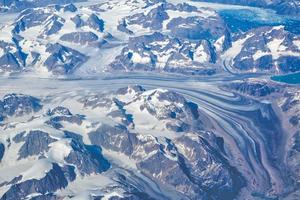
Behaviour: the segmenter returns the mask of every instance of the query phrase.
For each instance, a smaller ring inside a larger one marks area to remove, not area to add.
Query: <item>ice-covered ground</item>
[[[160,87],[159,91],[170,90],[182,95],[188,100],[199,105],[206,128],[214,130],[215,134],[223,138],[225,151],[228,159],[233,166],[237,166],[245,177],[249,185],[240,192],[240,199],[245,194],[249,195],[249,190],[256,192],[260,195],[266,195],[261,193],[268,192],[270,196],[283,193],[287,182],[284,166],[284,144],[286,139],[280,121],[282,116],[277,114],[278,105],[274,105],[272,101],[261,101],[246,97],[235,92],[224,91],[221,87],[234,81],[251,77],[261,79],[268,78],[255,73],[247,74],[238,74],[222,73],[209,77],[191,77],[176,75],[152,73],[106,73],[102,72],[104,68],[121,50],[123,44],[110,49],[97,51],[87,46],[64,44],[75,49],[93,58],[87,62],[70,77],[62,79],[57,78],[43,78],[39,75],[33,74],[26,74],[22,76],[0,77],[0,98],[9,93],[20,93],[37,97],[48,103],[52,107],[61,105],[71,108],[72,112],[86,115],[86,120],[82,126],[65,123],[65,127],[70,131],[81,133],[84,143],[90,144],[90,140],[86,133],[94,130],[94,125],[99,122],[112,123],[110,118],[104,115],[101,109],[82,108],[77,100],[90,95],[107,92],[111,92],[129,85],[141,85],[147,89],[156,89]],[[122,196],[122,191],[102,194],[99,189],[109,186],[114,186],[115,181],[114,177],[120,172],[128,175],[128,179],[134,184],[138,184],[158,199],[168,198],[175,199],[179,197],[138,172],[134,161],[125,155],[104,149],[102,154],[112,162],[112,169],[102,174],[81,177],[56,193],[75,197],[71,199],[90,199],[90,194],[99,195],[105,195],[104,199],[109,199],[110,196]],[[142,103],[135,102],[134,106],[130,105],[125,107],[137,121],[136,131],[160,137],[174,138],[174,133],[164,132],[162,128],[163,124],[148,113],[136,112]],[[30,178],[42,178],[45,174],[40,171],[48,172],[51,168],[48,162],[42,160],[31,168],[31,164],[22,164],[16,167],[12,161],[11,166],[0,167],[0,180],[7,180],[22,173],[24,181]],[[115,7],[102,16],[107,22],[107,31],[120,38],[124,39],[128,37],[116,31],[116,25],[119,20],[135,10],[118,4],[118,1],[111,1]],[[63,163],[64,158],[69,152],[68,139],[50,144],[49,158]],[[229,9],[233,10],[250,9],[260,14],[259,16],[266,19],[272,15],[263,16],[269,12],[256,8],[196,2],[189,2],[200,7],[209,7],[219,10]],[[3,133],[12,134],[23,129],[29,129],[41,127],[43,121],[34,118],[32,122],[10,124]],[[234,71],[231,67],[231,59],[240,49],[247,38],[236,41],[233,46],[224,55],[223,60],[224,68],[230,72]],[[12,15],[0,16],[0,26],[10,24],[16,16]],[[91,0],[87,2],[76,3],[77,6],[91,6],[102,1]],[[7,165],[11,158],[17,156],[17,152],[10,150],[9,157],[3,158]],[[172,3],[180,3],[186,1],[176,0],[171,0]],[[9,188],[5,187],[0,190],[1,195]],[[10,167],[13,173],[6,174]],[[119,97],[126,102],[126,97]],[[1,140],[6,138],[0,136]]]
[[[242,171],[243,171],[250,182],[255,182],[254,188],[259,185],[263,188],[269,187],[268,184],[271,183],[273,190],[277,192],[282,192],[284,179],[281,173],[276,167],[282,158],[280,155],[280,143],[276,146],[277,150],[266,141],[270,140],[267,135],[272,134],[278,135],[282,134],[280,127],[276,126],[272,127],[265,125],[278,120],[272,108],[271,104],[257,102],[245,99],[235,94],[218,89],[218,87],[231,81],[225,79],[213,80],[195,80],[191,79],[166,77],[141,75],[142,74],[129,76],[108,77],[86,80],[82,79],[74,80],[58,80],[31,78],[0,78],[0,91],[1,95],[9,93],[22,93],[43,98],[58,105],[65,105],[73,108],[71,99],[76,99],[82,96],[99,92],[110,91],[129,85],[137,84],[142,85],[147,89],[158,88],[169,89],[183,95],[189,100],[199,105],[204,114],[207,118],[206,126],[213,126],[218,135],[224,138],[227,151],[233,153],[229,155],[229,160]],[[278,152],[277,162],[273,161],[272,151]],[[87,110],[83,112],[88,116],[98,115],[92,114]],[[84,111],[75,109],[76,114]],[[139,119],[143,119],[143,116],[139,116]],[[270,178],[270,182],[264,181]],[[74,108],[79,107],[74,104]],[[74,129],[78,131],[78,127]]]
[[[117,30],[118,23],[125,17],[138,13],[142,9],[145,14],[158,5],[155,5],[144,8],[145,2],[141,0],[139,1],[102,1],[90,0],[86,2],[74,3],[80,9],[74,13],[58,11],[54,14],[67,21],[58,33],[40,38],[40,34],[46,29],[44,24],[30,28],[20,33],[24,39],[20,44],[24,52],[29,54],[27,66],[28,70],[33,72],[29,76],[46,77],[52,76],[43,65],[44,60],[49,56],[45,51],[45,45],[50,42],[54,43],[58,42],[67,47],[75,49],[88,57],[87,62],[83,62],[83,65],[75,69],[75,76],[97,75],[101,74],[115,58],[121,53],[122,49],[128,41],[129,35],[123,33]],[[59,39],[64,33],[68,33],[76,31],[90,31],[102,38],[104,33],[98,33],[90,28],[86,27],[79,29],[75,28],[70,19],[76,15],[82,15],[87,17],[90,13],[96,13],[99,17],[105,21],[105,34],[108,33],[112,35],[116,41],[109,41],[110,48],[98,48],[89,45],[75,44],[70,42],[62,41]],[[288,16],[279,16],[268,10],[243,6],[226,5],[211,3],[197,2],[189,1],[189,4],[201,8],[211,8],[220,12],[229,10],[242,12],[236,15],[241,15],[244,20],[251,20],[255,23],[259,23],[259,20],[266,21],[270,24],[282,23]],[[19,14],[0,14],[1,22],[0,20],[1,33],[0,38],[8,42],[12,40],[12,33],[13,23]],[[196,13],[181,12],[169,10],[167,12],[170,18],[164,21],[162,32],[166,31],[166,25],[172,18],[180,16],[184,17],[199,15]],[[139,25],[131,25],[136,36],[147,34],[154,31],[147,28],[143,28]],[[31,69],[30,59],[34,60],[29,53],[36,52],[42,55],[35,67],[38,68],[35,70]],[[199,14],[202,17],[208,17],[216,13],[209,10],[202,10]],[[224,63],[221,61],[218,65],[224,65],[230,67],[226,64],[230,51],[222,55],[226,58]],[[186,2],[181,0],[171,0],[167,2],[176,4]],[[93,10],[92,5],[100,5],[97,9],[104,9],[104,12]],[[247,16],[243,15],[243,10],[246,12],[251,12],[254,14]],[[236,45],[237,41],[232,49],[238,51]],[[256,16],[254,20],[252,15]]]

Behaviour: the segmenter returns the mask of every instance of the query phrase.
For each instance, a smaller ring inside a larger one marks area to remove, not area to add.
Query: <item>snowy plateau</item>
[[[67,0],[0,0],[0,200],[300,200],[300,0],[294,0]]]

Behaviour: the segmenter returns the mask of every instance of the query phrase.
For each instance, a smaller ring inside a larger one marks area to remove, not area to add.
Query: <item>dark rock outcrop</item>
[[[41,155],[46,152],[49,148],[49,144],[53,143],[53,142],[57,141],[57,140],[50,137],[48,133],[41,131],[35,130],[37,131],[31,131],[27,133],[23,132],[19,134],[15,137],[14,136],[13,141],[17,143],[24,142],[19,151],[19,155],[18,159],[22,159],[26,158],[30,156],[37,155],[35,156]]]
[[[23,182],[20,182],[11,186],[5,193],[1,198],[1,200],[7,200],[24,199],[30,194],[35,193],[39,193],[47,196],[47,194],[54,192],[59,189],[65,188],[68,184],[69,179],[70,181],[74,180],[76,175],[74,171],[74,167],[70,166],[63,167],[63,168],[58,165],[54,163],[52,164],[52,168],[45,176],[45,177],[39,180],[35,179],[27,180]]]
[[[34,97],[20,94],[7,94],[9,95],[5,95],[2,101],[0,99],[0,112],[1,120],[5,119],[7,117],[16,116],[16,117],[25,115],[31,113],[38,112],[42,107],[40,100]]]

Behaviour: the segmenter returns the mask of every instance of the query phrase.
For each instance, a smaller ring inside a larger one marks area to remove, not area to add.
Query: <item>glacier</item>
[[[297,81],[277,82],[274,76],[299,76],[300,66],[299,4],[297,0],[287,1],[207,0],[203,1],[161,0],[68,0],[61,1],[19,0],[0,1],[0,200],[32,199],[37,200],[154,200],[168,199],[173,200],[235,200],[264,200],[268,199],[292,200],[300,198],[300,90]]]

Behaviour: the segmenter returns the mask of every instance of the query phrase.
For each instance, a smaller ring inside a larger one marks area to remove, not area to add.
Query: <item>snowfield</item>
[[[284,25],[271,22],[267,25],[259,23],[248,31],[233,31],[219,12],[225,9],[260,13],[264,20],[276,15],[273,11],[244,6],[179,0],[128,0],[48,1],[0,1],[0,200],[26,199],[41,200],[85,200],[165,199],[169,200],[248,199],[295,199],[299,196],[300,144],[300,98],[299,85],[290,85],[272,81],[270,77],[275,74],[297,74],[300,70],[300,39],[298,34],[290,32]],[[287,9],[289,5],[281,4]]]

